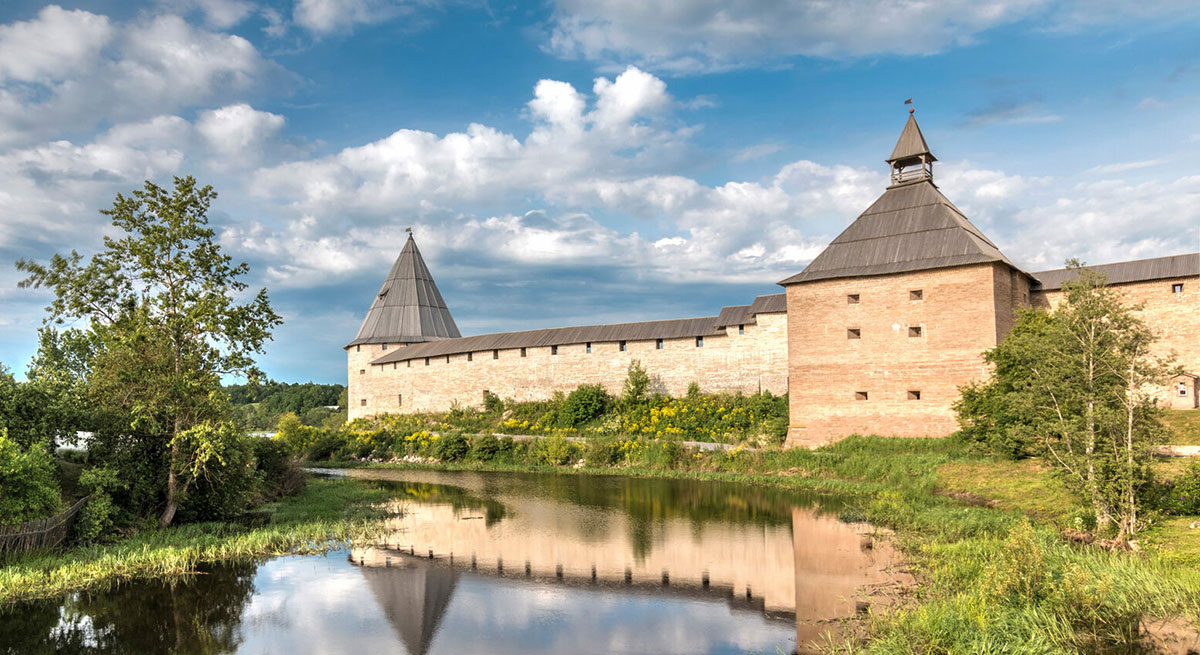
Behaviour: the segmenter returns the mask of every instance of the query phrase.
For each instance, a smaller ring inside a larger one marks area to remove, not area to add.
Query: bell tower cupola
[[[931,152],[915,119],[914,109],[910,107],[908,119],[890,157],[886,160],[891,167],[891,179],[892,185],[918,180],[933,180],[933,162],[938,161]]]

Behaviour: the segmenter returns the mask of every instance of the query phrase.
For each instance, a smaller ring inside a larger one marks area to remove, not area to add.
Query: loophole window
[[[909,290],[909,301],[918,301],[923,300],[923,290],[919,289],[914,290]]]
[[[857,401],[864,401],[868,400],[868,391],[855,391],[854,394],[854,399]]]
[[[861,339],[861,328],[847,328],[847,339],[854,340]]]
[[[908,390],[907,393],[907,400],[921,400],[921,391],[917,390]]]
[[[923,333],[922,327],[918,326],[910,326],[908,329],[908,336],[911,338],[918,338],[922,337]]]
[[[847,303],[852,305],[860,303],[860,294],[847,294]]]

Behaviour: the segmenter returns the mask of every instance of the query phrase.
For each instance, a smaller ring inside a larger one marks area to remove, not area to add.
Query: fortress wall
[[[958,428],[952,410],[960,385],[983,378],[987,372],[980,353],[997,344],[998,323],[1011,324],[1011,308],[1006,305],[1014,291],[1020,297],[1020,282],[1014,283],[1007,265],[984,264],[899,274],[823,281],[790,285],[787,290],[789,325],[790,426],[787,445],[817,446],[855,434],[918,436],[945,436]],[[848,328],[861,329],[860,339],[848,339]],[[921,289],[922,300],[910,300],[909,291]],[[909,327],[921,327],[920,337],[909,337]],[[849,304],[847,295],[859,294],[859,304]],[[855,399],[858,391],[868,392],[867,400]],[[909,399],[909,391],[920,391],[920,399]],[[1003,291],[1004,303],[996,300],[995,291]]]
[[[1131,304],[1142,303],[1145,307],[1137,313],[1159,337],[1153,348],[1156,355],[1165,356],[1174,353],[1175,363],[1192,375],[1200,375],[1200,275],[1181,278],[1146,281],[1113,285]],[[1181,377],[1172,380],[1171,384],[1161,390],[1160,400],[1167,406],[1179,409],[1195,409],[1197,388],[1194,378]],[[1063,292],[1059,290],[1034,291],[1033,300],[1035,306],[1054,309],[1063,301]],[[1181,397],[1178,393],[1178,382],[1183,382],[1188,389],[1188,395]],[[1172,286],[1180,283],[1184,284],[1182,293],[1173,293]]]
[[[428,365],[421,359],[382,365],[363,365],[361,358],[366,352],[349,351],[349,415],[351,419],[381,413],[447,411],[455,401],[465,407],[481,407],[483,389],[518,401],[547,399],[556,391],[569,392],[582,384],[602,384],[612,393],[620,394],[630,361],[638,359],[654,381],[654,391],[680,396],[693,381],[706,392],[733,392],[754,393],[764,390],[779,394],[787,392],[787,314],[758,314],[757,323],[744,325],[745,334],[738,334],[738,325],[728,326],[726,334],[705,336],[703,347],[696,347],[695,338],[665,339],[663,349],[658,351],[654,340],[628,341],[626,352],[620,352],[618,342],[592,343],[592,353],[586,353],[586,344],[559,345],[557,355],[552,355],[550,347],[527,348],[523,358],[519,349],[500,350],[495,360],[491,351],[475,352],[469,362],[466,353],[430,358]],[[370,359],[379,358],[385,351],[370,347]]]

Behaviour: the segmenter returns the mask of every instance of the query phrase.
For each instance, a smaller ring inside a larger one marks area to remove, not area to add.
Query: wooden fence
[[[78,514],[90,499],[90,495],[80,499],[62,513],[46,519],[27,522],[16,525],[0,525],[0,553],[8,551],[21,552],[52,548],[60,544],[66,537]]]

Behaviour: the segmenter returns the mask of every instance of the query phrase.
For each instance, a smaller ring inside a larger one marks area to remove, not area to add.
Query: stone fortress
[[[593,382],[619,393],[631,360],[639,360],[665,394],[680,395],[695,381],[707,392],[788,393],[790,406],[788,445],[817,446],[855,434],[946,436],[958,428],[952,410],[960,385],[986,378],[988,371],[981,354],[1001,341],[1013,325],[1019,307],[1055,307],[1072,272],[1064,269],[1029,273],[1015,266],[933,183],[934,158],[911,112],[890,158],[891,186],[802,271],[779,282],[786,292],[756,297],[751,304],[725,307],[711,317],[543,329],[462,337],[411,234],[374,300],[354,340],[347,345],[349,418],[480,405],[485,389],[506,399],[537,400]],[[1092,266],[1134,303],[1143,303],[1142,316],[1158,335],[1158,353],[1172,353],[1185,372],[1160,391],[1164,406],[1196,409],[1200,375],[1200,252],[1151,259]]]

